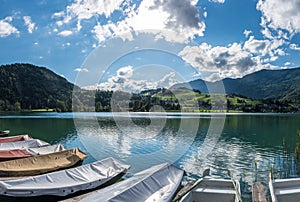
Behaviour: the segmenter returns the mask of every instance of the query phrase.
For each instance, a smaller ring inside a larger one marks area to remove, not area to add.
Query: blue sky
[[[137,90],[164,86],[167,87],[177,82],[200,78],[212,81],[227,77],[234,78],[239,78],[245,75],[263,69],[275,69],[300,67],[300,0],[292,0],[171,0],[71,0],[67,1],[55,0],[24,1],[20,0],[1,0],[0,13],[0,64],[8,64],[18,62],[24,62],[46,67],[70,80],[84,86],[112,89],[124,88]]]

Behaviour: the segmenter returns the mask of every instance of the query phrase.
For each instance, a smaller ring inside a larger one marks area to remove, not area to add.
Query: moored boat
[[[47,154],[48,154],[65,150],[64,146],[61,144],[56,144],[58,145],[53,145],[40,147],[34,148],[21,149],[9,150],[0,150],[0,161],[6,160],[10,160],[14,159],[27,157],[40,155]]]
[[[4,131],[0,131],[0,137],[4,137],[9,136],[7,135],[11,132],[8,130],[2,130]]]
[[[130,166],[122,163],[112,158],[108,158],[103,160],[97,161],[93,163],[87,164],[73,168],[57,171],[46,174],[15,180],[0,181],[0,195],[6,196],[21,197],[48,196],[65,196],[76,193],[76,192],[86,190],[93,189],[100,186],[104,186],[111,181],[122,176],[122,175],[126,173]]]
[[[66,150],[58,152],[47,154],[12,160],[0,162],[0,177],[12,177],[21,176],[36,175],[54,171],[71,167],[80,163],[88,156],[78,148],[74,148],[72,149]]]
[[[174,195],[181,183],[183,177],[184,171],[169,163],[165,163],[163,164],[157,165],[143,171],[135,174],[130,178],[95,192],[84,198],[80,201],[88,201],[86,202],[95,201],[103,202],[108,201],[128,201],[132,202],[149,201],[147,202],[157,201],[164,202],[171,201]]]
[[[8,150],[23,149],[39,147],[45,146],[49,146],[50,144],[41,140],[37,139],[30,139],[28,140],[12,142],[8,142],[0,143],[0,150]]]
[[[271,175],[270,174],[269,184],[269,188],[272,202],[299,202],[300,200],[300,178],[277,179],[273,179]]]
[[[4,137],[0,138],[0,143],[15,142],[19,141],[23,141],[28,140],[33,138],[27,134],[24,135],[12,136],[8,137]]]
[[[213,178],[209,176],[205,176],[196,181],[189,191],[184,195],[182,197],[179,201],[182,202],[210,202],[214,201],[231,202],[240,202],[241,200],[241,195],[239,182],[237,180],[227,179],[217,178]]]

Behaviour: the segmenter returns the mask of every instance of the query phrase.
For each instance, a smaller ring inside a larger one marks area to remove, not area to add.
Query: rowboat
[[[24,158],[7,161],[0,162],[0,177],[14,177],[21,176],[36,175],[54,171],[66,168],[71,167],[80,163],[87,157],[85,153],[76,148],[71,149],[53,153],[41,155]]]
[[[11,150],[0,150],[0,161],[6,160],[10,160],[14,159],[27,157],[39,155],[48,154],[65,150],[63,145],[61,144],[56,144],[58,145],[53,145],[40,147],[34,148],[21,149]]]
[[[0,143],[0,150],[10,150],[21,149],[32,148],[36,147],[49,146],[50,144],[41,140],[37,139],[31,139],[27,140],[14,142],[10,142]]]
[[[119,178],[126,173],[130,166],[122,163],[112,158],[108,158],[103,160],[97,161],[93,163],[87,164],[73,168],[57,171],[46,174],[14,180],[0,181],[0,195],[4,196],[23,197],[46,196],[65,196],[81,191],[86,190],[93,189],[100,186],[104,186],[111,181]]]
[[[0,137],[4,137],[9,136],[7,135],[11,132],[8,130],[2,130],[4,131],[0,131]]]
[[[13,142],[19,141],[23,141],[27,140],[32,139],[32,137],[26,134],[27,135],[20,135],[16,136],[4,137],[0,138],[0,143]]]
[[[240,189],[239,182],[235,180],[225,179],[220,179],[209,177],[210,176],[206,176],[196,181],[192,189],[188,192],[181,198],[180,202],[210,202],[214,201],[231,202],[237,202],[241,201],[240,196]]]
[[[176,191],[180,185],[183,177],[184,171],[169,163],[165,163],[163,164],[157,165],[143,171],[135,174],[131,177],[126,180],[120,182],[95,192],[82,199],[81,201],[87,201],[85,202],[96,201],[102,202],[109,201],[128,201],[133,202],[146,201],[150,202],[155,201],[171,201]]]
[[[299,202],[300,200],[300,178],[279,179],[272,179],[271,175],[270,174],[269,186],[271,198],[272,202]]]

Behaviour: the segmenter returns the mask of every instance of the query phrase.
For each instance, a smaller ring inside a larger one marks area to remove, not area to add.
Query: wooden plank
[[[264,186],[259,182],[254,182],[252,186],[252,202],[267,202],[266,198],[266,194]]]

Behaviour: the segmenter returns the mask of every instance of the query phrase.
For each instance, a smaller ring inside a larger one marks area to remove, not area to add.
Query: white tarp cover
[[[50,144],[41,140],[37,139],[28,139],[30,140],[20,141],[14,142],[0,143],[0,150],[9,150],[24,149],[34,147],[38,147],[50,145]]]
[[[25,178],[17,180],[0,181],[0,195],[12,196],[27,197],[47,195],[65,196],[79,191],[84,190],[92,189],[101,185],[111,180],[115,177],[121,173],[126,173],[130,166],[119,162],[112,158],[109,158],[92,163],[83,165],[78,167],[54,172],[37,176]]]
[[[169,163],[164,163],[150,168],[134,175],[128,179],[100,190],[88,196],[81,201],[86,202],[96,201],[103,202],[107,201],[112,202],[136,202],[147,201],[151,202],[156,201],[164,202],[171,201],[176,191],[181,183],[184,171]]]
[[[25,149],[28,153],[34,156],[39,155],[48,154],[56,152],[64,151],[65,149],[63,145],[61,144],[55,144],[57,145],[43,146],[44,147],[29,148]]]

